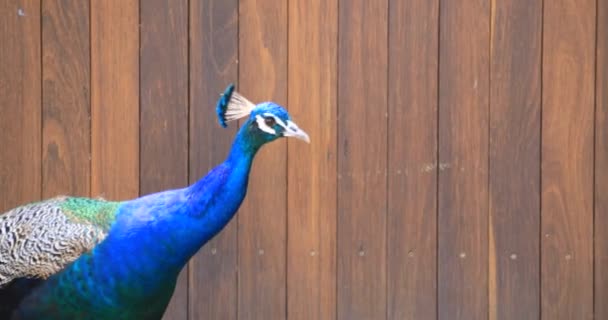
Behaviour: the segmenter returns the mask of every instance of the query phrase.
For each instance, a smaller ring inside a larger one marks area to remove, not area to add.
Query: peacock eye
[[[273,127],[274,126],[276,122],[274,118],[269,116],[270,117],[265,117],[264,120],[266,125],[270,127]]]

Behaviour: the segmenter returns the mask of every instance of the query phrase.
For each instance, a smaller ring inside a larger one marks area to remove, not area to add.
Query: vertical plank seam
[[[335,38],[334,65],[334,89],[336,93],[333,102],[335,105],[336,110],[335,117],[335,129],[334,144],[335,150],[334,149],[335,158],[334,156],[336,175],[334,178],[335,187],[334,218],[334,246],[333,250],[334,256],[330,258],[333,259],[333,268],[334,290],[333,294],[334,298],[334,319],[338,319],[338,256],[338,243],[339,239],[338,234],[338,223],[339,219],[338,202],[339,182],[338,177],[339,172],[338,170],[339,142],[338,138],[339,132],[338,118],[339,104],[339,61],[340,57],[339,50],[339,32],[340,26],[339,22],[340,8],[340,1],[336,0],[335,3],[336,8],[335,25],[336,31]]]
[[[541,31],[540,56],[540,105],[539,110],[540,121],[539,130],[539,161],[538,165],[539,175],[539,225],[539,230],[538,237],[539,241],[538,246],[538,261],[539,265],[538,270],[539,277],[538,278],[538,301],[539,305],[538,312],[538,319],[542,320],[543,308],[542,294],[543,288],[542,286],[543,282],[543,258],[542,260],[543,252],[543,172],[542,168],[543,158],[543,124],[544,96],[543,92],[544,88],[544,31],[545,5],[545,1],[541,0],[541,18],[540,27]]]
[[[385,281],[385,319],[389,320],[389,288],[388,284],[389,278],[389,244],[388,246],[389,239],[388,234],[389,212],[389,177],[388,179],[390,161],[389,160],[390,154],[389,141],[390,129],[389,112],[390,76],[390,16],[390,6],[391,0],[387,0],[386,12],[387,16],[386,27],[386,86],[386,103],[385,118],[387,131],[385,139],[386,146],[385,179],[385,213],[384,238],[385,242],[384,246],[385,252],[385,264],[384,269]]]
[[[488,243],[495,238],[490,236],[492,229],[491,204],[491,192],[490,188],[491,180],[491,131],[492,79],[492,66],[493,26],[493,22],[492,20],[495,2],[494,0],[490,0],[488,19],[489,23],[488,52],[488,58],[487,75],[488,83],[487,92],[488,96],[487,109],[487,169],[486,171],[487,175],[486,179],[487,195],[486,199],[487,203],[486,213],[487,217],[486,222],[486,236],[487,246],[486,251],[487,255],[486,260],[486,281],[486,313],[487,319],[490,319],[490,312],[491,308],[490,303],[490,296],[492,293],[490,289],[491,278],[490,263],[492,252],[490,252],[491,248],[496,250],[495,245]]]
[[[284,264],[285,271],[284,288],[285,295],[284,296],[284,318],[288,319],[289,308],[288,299],[288,290],[289,268],[288,261],[289,239],[289,215],[290,217],[289,203],[289,142],[285,141],[285,159],[286,163],[285,170],[285,196],[284,200],[285,204],[285,214],[286,216],[284,229],[285,231]],[[286,4],[285,24],[286,24],[286,60],[285,73],[286,71],[285,100],[288,107],[289,105],[289,45],[290,23],[290,13],[289,0],[285,0]]]
[[[139,107],[138,114],[139,122],[138,127],[139,131],[138,152],[138,169],[139,173],[138,180],[138,195],[141,196],[142,184],[142,168],[141,157],[142,145],[141,141],[142,133],[141,117],[142,111],[142,96],[141,73],[142,68],[141,66],[142,48],[141,44],[142,32],[142,21],[141,16],[142,6],[143,0],[138,1],[139,6],[138,11],[138,57],[139,55],[138,64],[138,101]]]
[[[137,194],[141,197],[142,187],[141,181],[142,175],[142,133],[142,121],[141,117],[143,108],[142,107],[142,76],[141,72],[142,68],[142,52],[141,48],[142,40],[142,17],[141,13],[143,0],[139,0],[138,3],[139,8],[138,9],[138,64],[138,98],[138,151],[138,187]]]
[[[41,140],[40,153],[41,159],[40,172],[41,176],[40,191],[40,198],[44,197],[45,176],[44,171],[45,165],[44,158],[45,160],[44,154],[45,150],[44,146],[45,142],[44,137],[44,126],[45,128],[44,113],[45,110],[44,105],[44,73],[44,30],[44,0],[40,0],[40,14],[41,18],[40,27],[40,52],[41,82],[41,95],[40,99],[41,103],[40,108],[40,132]]]
[[[339,87],[340,79],[340,25],[340,18],[341,14],[340,7],[341,0],[337,0],[336,33],[336,79],[335,83],[336,97],[336,143],[335,147],[336,154],[335,161],[336,169],[335,202],[336,209],[335,222],[335,266],[336,264],[334,278],[335,286],[334,299],[336,304],[335,309],[335,319],[338,320],[340,308],[339,303],[339,275],[340,239],[339,235],[340,207],[339,199],[340,183],[340,166],[339,168],[341,155],[339,146],[340,144],[340,85]]]
[[[236,277],[236,290],[235,295],[236,299],[235,308],[235,320],[239,320],[240,302],[240,243],[239,239],[240,215],[236,213],[236,221],[235,252],[235,261],[236,265],[235,270],[236,274],[232,276]],[[236,79],[235,81],[237,85],[240,85],[240,19],[240,0],[236,0],[236,30]],[[236,130],[236,134],[238,134],[240,121],[235,121]]]
[[[596,311],[596,300],[595,296],[596,292],[596,219],[596,193],[597,165],[596,161],[597,145],[597,105],[598,77],[597,75],[599,50],[598,41],[599,11],[599,0],[595,0],[595,40],[594,79],[594,93],[593,97],[594,101],[593,120],[593,156],[592,163],[593,161],[592,170],[593,174],[592,181],[592,303],[592,316],[595,317]]]
[[[435,151],[436,170],[435,183],[435,191],[436,195],[435,200],[435,275],[435,316],[437,320],[439,320],[439,234],[439,193],[440,171],[439,167],[440,159],[440,135],[439,131],[440,123],[440,83],[441,43],[441,7],[442,0],[437,0],[437,59],[436,82],[436,119],[435,138],[436,142]]]
[[[141,106],[141,57],[140,53],[141,43],[141,0],[139,0],[137,10],[137,40],[138,44],[137,67],[138,67],[137,74],[137,88],[138,92],[137,109],[138,120],[137,126],[138,130],[137,131],[137,181],[138,179],[137,188],[137,195],[139,195],[141,191],[141,187],[139,182],[141,175],[141,151],[140,153],[141,143]]]
[[[88,56],[89,60],[89,85],[88,104],[89,114],[88,118],[89,124],[89,144],[88,163],[89,167],[88,182],[88,196],[91,197],[93,196],[92,191],[93,180],[92,163],[93,141],[92,137],[93,133],[92,122],[93,113],[92,106],[92,89],[93,91],[92,80],[93,76],[92,61],[93,50],[92,45],[92,7],[91,0],[89,0],[89,8],[88,12],[89,16],[88,26],[89,54]]]
[[[190,180],[191,164],[191,123],[190,119],[192,106],[191,101],[191,56],[190,52],[191,46],[191,33],[190,0],[187,0],[186,17],[187,22],[186,29],[187,42],[186,51],[186,75],[187,79],[186,90],[187,99],[186,104],[187,117],[186,122],[187,127],[186,132],[187,155],[186,156],[186,181],[188,186],[191,182]],[[190,287],[192,276],[192,259],[190,259],[187,264],[187,278],[186,285],[187,283],[186,294],[186,319],[190,319]]]
[[[40,104],[39,106],[40,110],[39,121],[40,147],[39,145],[40,153],[40,165],[39,169],[40,179],[39,194],[38,199],[43,198],[44,182],[44,127],[43,115],[44,109],[44,70],[43,65],[44,67],[43,58],[44,60],[43,33],[43,0],[39,0],[39,33],[40,31],[39,38],[40,44],[39,51],[40,55],[39,59],[40,65]]]

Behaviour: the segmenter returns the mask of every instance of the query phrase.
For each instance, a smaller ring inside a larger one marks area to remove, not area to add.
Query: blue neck
[[[242,127],[236,136],[229,153],[225,161],[214,168],[205,176],[200,179],[186,189],[191,201],[192,209],[191,214],[203,218],[211,211],[209,207],[199,207],[208,205],[210,201],[209,196],[213,195],[218,197],[225,198],[226,194],[235,193],[239,194],[239,191],[246,191],[248,178],[255,155],[263,143],[256,143],[248,133],[245,127]],[[240,202],[237,198],[229,197],[223,201],[238,201],[240,206]],[[217,204],[217,200],[212,202]]]
[[[134,266],[140,266],[143,260],[148,260],[151,274],[172,271],[176,274],[201,247],[225,227],[238,210],[246,194],[249,174],[254,157],[264,142],[258,143],[244,125],[237,135],[226,160],[214,168],[205,176],[187,188],[162,192],[146,196],[125,204],[120,210],[124,210],[125,215],[119,214],[115,223],[108,237],[112,242],[116,241],[116,247],[132,246],[140,255],[139,261],[135,261]],[[141,228],[141,232],[133,233],[134,228]],[[122,241],[127,237],[130,241]],[[121,254],[115,254],[116,258]]]
[[[186,190],[189,200],[186,214],[196,218],[198,223],[195,232],[198,236],[194,238],[192,250],[196,251],[226,226],[240,206],[246,194],[249,175],[254,157],[264,142],[251,135],[246,123],[237,134],[228,156],[225,161],[214,168],[205,176],[190,186]]]
[[[92,252],[84,254],[65,270],[51,277],[38,292],[44,300],[33,297],[30,304],[24,305],[25,310],[33,314],[56,308],[61,297],[69,296],[79,306],[95,310],[101,318],[117,318],[116,314],[133,318],[159,318],[168,302],[173,290],[178,273],[192,256],[208,241],[225,227],[238,209],[246,194],[248,177],[255,154],[266,141],[248,131],[247,123],[237,135],[227,159],[194,184],[186,188],[161,192],[125,202],[119,207],[116,220],[106,238]],[[71,315],[65,308],[65,314]]]
[[[260,141],[257,141],[256,137],[251,136],[248,131],[248,121],[238,132],[235,138],[227,158],[223,163],[234,170],[233,174],[248,176],[253,160],[258,150],[260,149],[264,142]],[[201,182],[206,178],[203,178],[198,181]]]

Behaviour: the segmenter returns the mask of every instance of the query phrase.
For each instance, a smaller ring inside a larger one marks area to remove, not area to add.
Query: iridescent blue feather
[[[308,141],[308,136],[292,122],[287,112],[277,104],[270,102],[263,103],[251,108],[252,104],[235,92],[234,85],[230,85],[219,99],[216,109],[220,124],[225,127],[227,121],[248,116],[247,120],[242,123],[227,158],[197,182],[185,188],[165,191],[124,202],[106,204],[99,201],[72,201],[72,206],[65,207],[65,213],[52,211],[55,216],[68,217],[72,224],[86,224],[92,221],[103,227],[101,231],[105,237],[90,250],[82,253],[60,270],[47,278],[33,281],[16,277],[6,286],[0,288],[0,316],[7,319],[11,313],[14,319],[160,319],[172,295],[178,274],[192,256],[207,242],[222,230],[235,214],[246,195],[249,175],[255,155],[264,144],[285,136],[294,137]],[[22,217],[22,213],[14,211],[11,216],[5,216],[6,226],[27,223]],[[42,228],[60,228],[61,226],[43,225]],[[33,215],[26,207],[25,214]],[[75,241],[66,237],[65,241]],[[39,239],[26,239],[35,242]],[[88,207],[79,209],[79,205]]]
[[[226,118],[226,113],[228,106],[230,100],[235,89],[235,88],[234,84],[230,84],[225,90],[223,94],[221,96],[217,103],[216,110],[216,111],[220,125],[225,128],[227,127]]]

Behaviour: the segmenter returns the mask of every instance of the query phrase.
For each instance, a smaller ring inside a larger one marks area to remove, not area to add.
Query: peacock
[[[255,155],[262,146],[281,137],[293,137],[310,143],[308,135],[295,124],[283,107],[273,102],[254,104],[237,92],[234,85],[229,85],[217,103],[216,110],[221,127],[227,127],[227,122],[247,117],[237,133],[226,160],[196,182],[184,188],[165,191],[122,202],[63,196],[18,207],[0,215],[0,319],[161,319],[173,292],[179,272],[193,255],[208,241],[222,230],[236,213],[247,192],[248,178]]]

